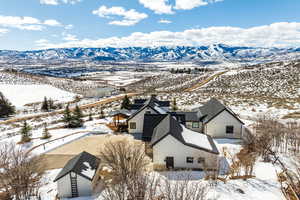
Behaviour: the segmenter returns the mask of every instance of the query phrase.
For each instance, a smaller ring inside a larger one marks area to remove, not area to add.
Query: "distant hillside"
[[[214,44],[216,45],[193,47],[183,47],[179,46],[175,47],[150,47],[144,48],[140,47],[118,48],[73,48],[53,49],[30,51],[14,51],[4,50],[0,51],[0,63],[11,63],[20,61],[37,62],[44,61],[48,62],[53,61],[84,60],[93,62],[102,61],[115,61],[119,62],[126,61],[144,62],[165,61],[173,61],[183,62],[190,61],[204,65],[211,65],[225,62],[242,63],[260,63],[272,61],[279,61],[300,58],[300,48],[265,48],[243,47],[236,47],[219,44]]]

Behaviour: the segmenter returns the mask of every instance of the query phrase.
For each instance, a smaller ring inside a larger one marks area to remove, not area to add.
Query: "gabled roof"
[[[93,155],[90,154],[84,151],[83,152],[74,157],[70,160],[67,163],[54,180],[54,182],[58,181],[58,180],[66,175],[71,172],[73,172],[89,180],[92,180],[95,174],[100,163],[100,159],[99,159]]]
[[[166,114],[145,114],[144,117],[143,131],[142,136],[142,140],[148,142],[150,142],[153,134],[153,132],[155,128],[161,121],[162,120],[168,115]]]
[[[217,116],[219,114],[225,110],[227,111],[234,117],[243,124],[244,124],[230,108],[228,108],[216,99],[215,98],[211,98],[208,102],[201,107],[200,107],[196,109],[202,117],[203,119],[203,123],[207,123]]]
[[[129,116],[133,113],[132,112],[126,109],[122,109],[120,110],[112,111],[107,115],[112,116],[120,114],[127,116]]]
[[[162,108],[161,104],[166,105],[165,104],[167,103],[160,103],[162,104],[159,103],[164,101],[159,101],[156,97],[152,95],[144,104],[141,108],[131,115],[128,119],[129,120],[135,116],[140,112],[147,107],[150,107],[151,108],[159,114],[165,114],[168,112]]]
[[[195,132],[186,128],[181,124],[172,116],[169,114],[155,127],[152,139],[150,145],[153,146],[158,143],[162,140],[167,136],[170,135],[172,136],[180,142],[185,145],[194,148],[202,150],[208,152],[216,154],[220,154],[212,138],[208,135],[206,135],[201,133]]]
[[[198,112],[196,111],[189,112],[179,111],[174,112],[178,115],[183,115],[185,116],[185,120],[186,122],[199,121],[200,119],[198,115]]]

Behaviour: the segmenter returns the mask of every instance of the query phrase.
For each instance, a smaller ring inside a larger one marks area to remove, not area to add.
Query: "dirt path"
[[[186,92],[190,92],[205,85],[214,79],[226,73],[228,71],[224,71],[217,73],[211,76],[197,84],[191,87],[186,89],[186,90],[183,91]]]
[[[57,114],[61,114],[65,111],[63,109],[61,110],[51,112],[34,115],[24,117],[20,117],[14,118],[8,120],[2,121],[1,120],[0,125],[3,124],[7,124],[11,123],[16,122],[33,119],[35,118],[52,116]],[[96,106],[101,105],[108,103],[109,103],[120,100],[124,98],[124,95],[121,96],[113,97],[106,99],[98,101],[97,102],[84,105],[78,106],[82,109],[86,109],[91,108]],[[135,96],[141,94],[139,93],[130,93],[126,95],[130,97]],[[71,109],[72,111],[72,108]]]

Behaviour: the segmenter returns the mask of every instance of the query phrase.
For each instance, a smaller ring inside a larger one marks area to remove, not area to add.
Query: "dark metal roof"
[[[144,104],[147,100],[148,99],[134,99],[134,104]]]
[[[156,97],[152,95],[144,104],[143,106],[130,116],[128,120],[129,120],[135,116],[145,108],[147,107],[151,107],[154,110],[159,114],[164,114],[168,111],[166,111],[160,107],[166,107],[164,106],[160,106],[162,105],[166,105],[168,104],[164,101],[159,101]]]
[[[196,111],[191,112],[177,111],[178,112],[174,112],[178,115],[184,115],[185,117],[185,121],[187,122],[196,121],[200,121],[199,119],[201,118],[198,116],[198,112]]]
[[[55,182],[66,175],[71,172],[73,172],[89,180],[91,180],[93,179],[89,177],[82,173],[84,171],[88,169],[88,167],[83,163],[88,162],[92,169],[96,171],[100,163],[100,159],[99,159],[93,155],[83,151],[83,152],[74,157],[70,160],[67,163],[57,176],[54,181]]]
[[[196,144],[187,143],[184,139],[182,135],[183,133],[183,128],[181,124],[172,116],[169,114],[155,127],[150,145],[153,146],[159,142],[167,136],[170,135],[177,139],[177,140],[185,145],[208,152],[216,154],[220,154],[213,140],[210,135],[205,135],[207,138],[209,142],[212,149],[208,149],[202,146],[194,145]],[[201,134],[203,133],[198,133]]]
[[[203,122],[206,123],[207,123],[223,111],[226,110],[234,117],[243,124],[244,124],[231,109],[228,108],[219,101],[217,99],[213,98],[212,98],[205,104],[203,106],[196,109],[199,113],[200,116],[202,116]]]
[[[150,142],[152,138],[154,128],[161,122],[161,120],[167,116],[167,114],[145,114],[144,117],[143,131],[142,136],[142,140],[146,142]]]
[[[122,110],[111,111],[108,115],[110,116],[114,116],[120,114],[127,116],[129,116],[133,113],[132,112],[126,109],[120,109]]]

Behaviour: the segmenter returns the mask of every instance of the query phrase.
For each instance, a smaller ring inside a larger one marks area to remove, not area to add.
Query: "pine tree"
[[[47,112],[49,111],[49,107],[47,97],[44,97],[44,100],[42,105],[41,108],[42,111]]]
[[[52,109],[56,109],[56,105],[55,107],[54,102],[51,98],[48,100],[48,104],[49,110]]]
[[[29,126],[25,120],[23,126],[20,131],[21,133],[22,138],[21,136],[21,142],[25,143],[26,142],[30,142],[31,140],[31,132],[30,134],[32,127],[31,129],[30,124]]]
[[[175,97],[173,100],[172,107],[172,111],[174,111],[178,110],[176,99]]]
[[[105,118],[104,112],[102,107],[100,110],[100,114],[99,118],[101,119]]]
[[[42,134],[42,139],[47,139],[51,137],[51,136],[48,130],[47,125],[45,122],[44,126],[43,135]]]
[[[72,128],[81,127],[83,126],[83,115],[81,110],[77,104],[74,110],[71,122],[71,126]]]
[[[127,95],[125,95],[123,101],[121,105],[121,109],[126,109],[130,110],[131,106],[131,104],[130,100]]]
[[[89,115],[89,119],[87,120],[92,121],[93,120],[92,113],[92,111],[90,111]]]
[[[63,116],[63,119],[62,119],[65,124],[66,124],[68,128],[71,128],[72,115],[71,112],[69,108],[69,104],[68,104],[65,109]]]
[[[10,103],[8,99],[7,100],[1,92],[0,90],[0,117],[8,117],[10,115],[15,113],[15,107]]]

